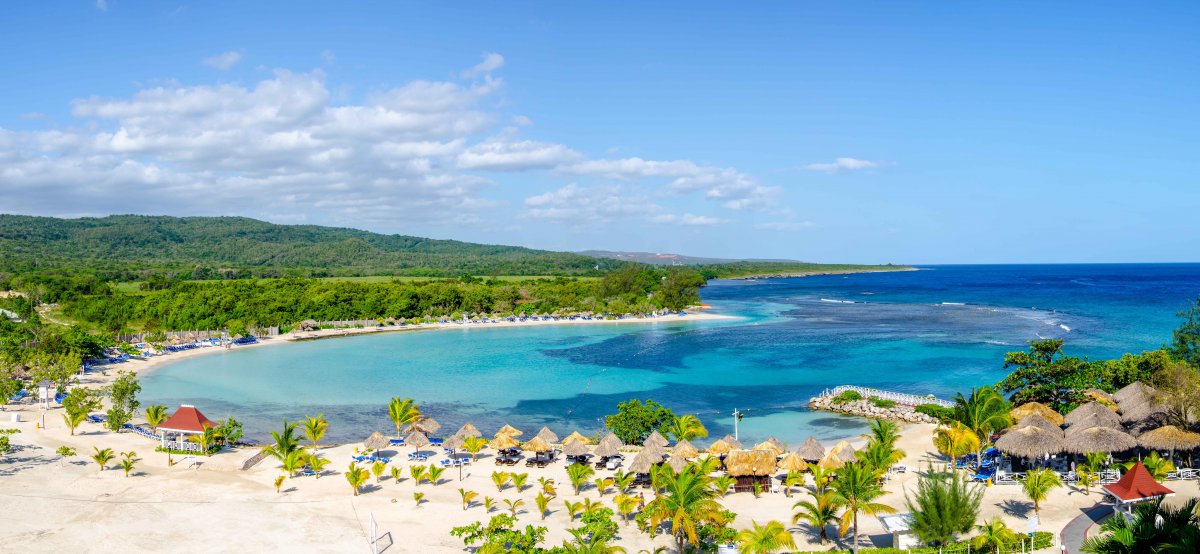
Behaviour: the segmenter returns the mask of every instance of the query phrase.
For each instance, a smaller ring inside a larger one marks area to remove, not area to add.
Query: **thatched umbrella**
[[[850,463],[857,462],[858,460],[855,449],[848,446],[847,448],[843,449],[838,452],[838,456],[842,461],[846,463]]]
[[[782,452],[787,452],[787,444],[779,440],[774,436],[770,436],[765,442],[773,444],[776,448]]]
[[[684,469],[688,463],[685,459],[679,456],[675,455],[670,455],[666,462],[665,462],[667,466],[671,467],[673,471],[677,473]]]
[[[585,445],[591,445],[591,440],[577,431],[575,431],[563,439],[562,443],[565,445],[575,442],[579,442]]]
[[[557,435],[550,430],[547,426],[543,426],[539,431],[535,437],[540,438],[547,443],[555,443],[559,442]]]
[[[742,449],[742,443],[732,435],[728,434],[721,439],[727,443],[735,449]]]
[[[1154,392],[1154,388],[1139,381],[1136,381],[1112,394],[1112,399],[1118,402],[1123,402],[1134,396],[1142,394],[1150,395]]]
[[[435,433],[440,429],[440,424],[431,417],[423,416],[409,426],[409,431],[415,431],[424,433],[428,435]]]
[[[618,449],[624,446],[623,441],[615,435],[615,433],[610,432],[602,438],[600,442],[601,444],[606,442],[611,443],[614,447]]]
[[[524,433],[516,428],[510,425],[506,424],[497,431],[497,435],[507,435],[511,437],[519,437]]]
[[[644,446],[639,453],[652,457],[655,461],[655,463],[659,463],[669,454],[667,450],[660,446],[652,444]]]
[[[644,474],[649,473],[652,466],[657,463],[661,462],[661,457],[656,457],[648,456],[645,450],[640,452],[634,457],[629,466],[629,471],[632,473]]]
[[[816,462],[822,459],[825,454],[825,450],[814,437],[809,436],[797,450],[796,453],[804,460],[812,462]]]
[[[535,436],[534,438],[526,442],[521,446],[522,450],[538,453],[547,452],[554,449],[549,443],[549,442],[539,436]]]
[[[765,441],[754,446],[754,450],[763,450],[772,452],[777,457],[783,454],[787,450],[779,448],[776,444],[769,441]]]
[[[1121,424],[1121,418],[1111,411],[1106,414],[1099,412],[1093,413],[1085,418],[1078,419],[1067,428],[1068,435],[1093,427],[1106,427],[1124,430]]]
[[[674,455],[687,459],[693,459],[699,456],[699,451],[687,440],[685,439],[680,441],[673,447],[671,451]]]
[[[1016,427],[1036,426],[1048,430],[1061,431],[1060,427],[1047,419],[1038,414],[1032,414],[1024,417],[1017,423]]]
[[[1153,417],[1157,414],[1165,414],[1167,411],[1166,407],[1153,401],[1147,401],[1129,410],[1122,409],[1121,422],[1129,423]]]
[[[643,441],[643,445],[649,446],[654,445],[662,447],[669,445],[669,441],[656,430],[655,430]]]
[[[463,442],[466,437],[459,434],[455,434],[448,438],[444,441],[442,446],[447,449],[458,450],[462,448]]]
[[[1051,408],[1043,404],[1036,402],[1029,402],[1018,407],[1012,410],[1010,414],[1014,421],[1019,421],[1030,415],[1039,415],[1057,426],[1063,425],[1064,417]]]
[[[615,456],[620,453],[618,447],[614,445],[614,443],[607,441],[602,441],[593,449],[593,454],[602,458]]]
[[[1137,440],[1138,444],[1145,448],[1153,450],[1166,450],[1172,452],[1179,450],[1190,450],[1200,447],[1200,434],[1184,430],[1172,425],[1167,425],[1143,433]]]
[[[1032,426],[1009,430],[995,442],[996,448],[1009,454],[1025,458],[1034,458],[1049,453],[1057,453],[1062,451],[1063,435],[1062,431],[1053,431]]]
[[[1067,425],[1073,425],[1077,422],[1097,414],[1101,417],[1116,416],[1115,412],[1106,406],[1097,402],[1089,402],[1079,406],[1067,414],[1063,419]]]
[[[795,472],[802,471],[808,468],[807,464],[799,454],[793,452],[785,454],[779,461],[778,464],[779,468],[786,470],[788,472]]]
[[[418,451],[421,447],[428,446],[430,442],[427,436],[420,432],[413,432],[405,437],[405,444],[410,445],[414,447],[414,451]]]
[[[588,453],[588,446],[580,441],[572,441],[564,445],[563,452],[565,455],[573,457],[580,456]]]
[[[1067,436],[1063,444],[1063,449],[1067,452],[1077,454],[1085,454],[1093,452],[1103,452],[1107,453],[1128,451],[1136,447],[1138,443],[1136,439],[1123,431],[1107,427],[1097,426]]]
[[[520,444],[515,438],[507,434],[497,434],[490,445],[493,449],[500,450],[504,450],[518,447]]]
[[[1170,424],[1169,419],[1165,413],[1154,413],[1144,418],[1128,424],[1127,431],[1136,437],[1151,431]]]
[[[839,469],[846,464],[841,460],[836,451],[831,450],[818,462],[818,466],[825,470],[835,469]]]
[[[709,454],[720,455],[727,454],[734,449],[732,445],[727,442],[723,439],[719,439],[710,445],[707,451]]]
[[[385,436],[378,432],[374,432],[363,442],[365,449],[375,451],[380,450],[386,447],[391,443],[389,441]]]
[[[455,434],[464,437],[481,437],[482,433],[471,423],[465,423]]]

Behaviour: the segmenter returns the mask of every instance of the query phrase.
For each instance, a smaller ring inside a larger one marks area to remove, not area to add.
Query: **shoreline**
[[[767,274],[755,274],[743,276],[731,277],[724,277],[716,280],[748,280],[782,278],[802,278],[820,276],[843,275],[898,272],[921,271],[925,270],[923,267],[904,267],[879,269],[863,269],[840,271],[825,271]]]

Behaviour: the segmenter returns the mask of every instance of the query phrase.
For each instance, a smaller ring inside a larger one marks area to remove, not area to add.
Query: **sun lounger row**
[[[444,459],[439,461],[439,465],[443,467],[455,467],[467,465],[471,465],[471,458],[454,458],[452,459]]]
[[[378,456],[370,455],[361,455],[357,456],[353,456],[352,459],[357,462],[364,463],[373,463],[375,462],[390,463],[391,459],[387,457]]]
[[[427,461],[429,455],[427,454],[421,453],[409,453],[407,457],[409,461]]]

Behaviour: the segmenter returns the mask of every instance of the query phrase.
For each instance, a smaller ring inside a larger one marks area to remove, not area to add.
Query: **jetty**
[[[857,416],[879,419],[884,419],[914,423],[938,423],[935,418],[925,413],[917,412],[915,408],[922,405],[934,405],[940,408],[953,408],[954,402],[938,398],[931,394],[925,396],[852,385],[842,385],[830,389],[826,389],[818,396],[809,400],[810,409],[828,411]],[[849,399],[842,395],[849,392],[856,393],[857,399],[852,393]]]

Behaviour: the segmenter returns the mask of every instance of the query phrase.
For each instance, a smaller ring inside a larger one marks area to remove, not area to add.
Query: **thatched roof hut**
[[[1064,451],[1076,454],[1085,454],[1093,452],[1103,452],[1107,453],[1128,451],[1137,447],[1137,440],[1123,431],[1107,427],[1097,426],[1072,434],[1067,435],[1063,445]]]
[[[578,441],[572,441],[564,445],[563,453],[568,456],[580,456],[588,453],[588,446],[582,442]]]
[[[1152,396],[1155,391],[1154,388],[1140,381],[1136,381],[1112,394],[1112,398],[1119,403],[1124,402],[1129,399],[1136,396],[1143,395]]]
[[[652,457],[657,460],[655,463],[659,462],[669,454],[667,450],[664,448],[655,444],[651,444],[642,447],[640,454],[644,454]]]
[[[781,452],[787,452],[787,444],[781,441],[774,436],[770,436],[765,442],[773,445]]]
[[[602,457],[609,457],[617,455],[619,451],[618,447],[613,443],[609,441],[601,441],[593,450],[594,455]]]
[[[1019,420],[1016,426],[1018,428],[1030,426],[1040,427],[1047,430],[1057,431],[1061,431],[1060,427],[1049,420],[1038,414],[1030,414]]]
[[[547,426],[543,426],[535,436],[535,438],[541,438],[544,442],[549,443],[555,443],[559,442],[558,437],[555,433],[550,430]]]
[[[699,456],[699,452],[691,442],[685,439],[678,442],[671,450],[672,454],[687,459],[693,459]]]
[[[742,449],[742,443],[732,435],[728,434],[721,439],[735,449]]]
[[[650,454],[643,450],[636,455],[630,463],[629,470],[632,473],[644,474],[649,473],[651,468],[654,464],[661,463],[663,457]]]
[[[655,430],[643,441],[643,445],[647,446],[654,445],[661,447],[666,447],[670,442],[656,430]]]
[[[1119,417],[1114,413],[1110,411],[1107,414],[1102,412],[1094,412],[1084,418],[1079,418],[1066,429],[1068,435],[1093,427],[1106,427],[1124,430]]]
[[[457,433],[446,439],[443,443],[443,448],[454,450],[458,450],[462,448],[463,442],[466,437]]]
[[[791,452],[784,455],[778,462],[778,467],[788,472],[795,472],[802,471],[808,468],[807,464],[800,455],[794,452]]]
[[[672,455],[668,457],[665,463],[667,466],[671,467],[674,472],[678,473],[684,469],[689,463],[683,458],[677,455]]]
[[[1045,454],[1062,452],[1063,436],[1062,431],[1052,431],[1032,426],[1009,430],[995,442],[996,448],[1006,453],[1025,458],[1032,458],[1041,456]]]
[[[734,492],[751,492],[756,484],[765,489],[770,487],[770,476],[774,473],[776,465],[776,457],[771,451],[761,450],[732,450],[725,458],[726,473],[736,479],[734,487]]]
[[[426,416],[422,416],[409,426],[409,432],[420,432],[426,434],[434,434],[440,429],[440,425],[436,420],[431,417]]]
[[[454,434],[464,437],[481,437],[482,433],[471,423],[466,423]]]
[[[1114,410],[1097,402],[1089,402],[1079,406],[1067,414],[1064,418],[1064,422],[1068,425],[1073,425],[1077,422],[1095,414],[1099,414],[1102,418],[1110,415],[1115,416],[1116,414]]]
[[[522,431],[508,424],[506,424],[496,432],[497,435],[507,435],[511,437],[520,437],[523,433]]]
[[[521,446],[522,450],[538,453],[551,451],[554,448],[546,440],[539,436],[535,436],[534,438],[526,442]]]
[[[577,431],[575,431],[562,440],[564,445],[569,444],[573,442],[579,442],[585,445],[591,445],[591,440]]]
[[[722,455],[727,454],[734,449],[732,445],[727,442],[723,439],[719,439],[710,445],[707,450],[708,453],[716,455]]]
[[[390,445],[390,442],[385,436],[378,432],[373,432],[368,438],[364,440],[364,447],[368,450],[380,450]]]
[[[777,445],[778,441],[774,443],[768,441],[764,441],[754,446],[754,450],[764,450],[772,452],[777,457],[786,452],[786,448],[781,448]]]
[[[423,432],[415,431],[408,434],[405,438],[405,445],[412,446],[416,449],[427,446],[431,443],[428,438]]]
[[[848,445],[845,449],[838,451],[838,457],[845,463],[853,463],[858,461],[855,449]]]
[[[1184,430],[1172,425],[1167,425],[1145,432],[1137,438],[1138,444],[1144,448],[1155,450],[1165,450],[1170,452],[1191,450],[1200,447],[1200,434]]]
[[[1156,414],[1166,414],[1167,410],[1166,407],[1151,400],[1146,401],[1128,409],[1122,405],[1122,414],[1119,420],[1124,423],[1130,423],[1156,416]]]
[[[490,443],[490,445],[493,449],[500,450],[515,448],[521,445],[512,435],[498,433]]]
[[[1035,402],[1029,402],[1011,410],[1010,415],[1014,421],[1019,421],[1031,415],[1038,415],[1057,426],[1063,425],[1064,417],[1051,408],[1041,403]]]
[[[1157,412],[1135,421],[1127,424],[1126,429],[1129,433],[1137,437],[1147,432],[1169,425],[1169,419],[1165,413]]]
[[[614,433],[610,432],[600,440],[600,444],[607,443],[605,442],[611,443],[614,447],[618,449],[624,446],[624,443]]]
[[[825,453],[824,447],[819,444],[814,437],[809,436],[797,450],[796,453],[804,460],[812,462],[816,462],[822,459]]]
[[[838,452],[831,450],[824,455],[816,464],[823,469],[829,470],[832,469],[839,469],[845,465],[845,462],[838,456]]]

